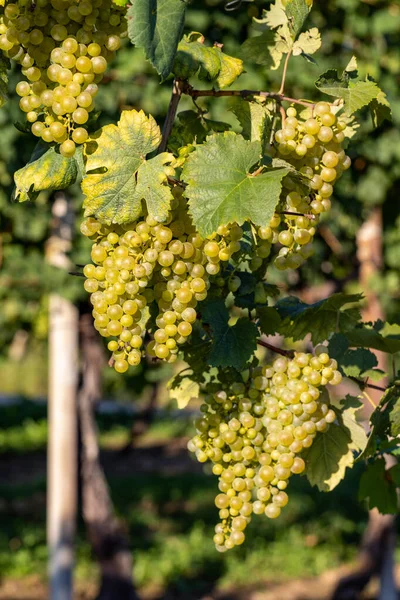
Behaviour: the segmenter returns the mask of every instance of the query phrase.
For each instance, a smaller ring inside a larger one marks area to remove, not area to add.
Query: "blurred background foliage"
[[[16,406],[0,406],[0,572],[6,577],[45,573],[44,491],[45,487],[44,451],[47,433],[46,406],[33,404],[29,398],[46,397],[47,315],[47,295],[54,289],[78,303],[85,302],[82,280],[45,265],[45,247],[50,234],[52,197],[42,192],[34,203],[11,204],[12,174],[27,162],[35,143],[31,136],[20,133],[12,124],[22,119],[13,90],[19,74],[11,73],[10,101],[0,112],[0,304],[0,394],[23,396],[26,400]],[[350,475],[337,491],[325,497],[314,492],[300,479],[293,488],[291,508],[277,524],[257,523],[245,548],[224,557],[216,557],[211,548],[214,480],[206,478],[189,463],[191,475],[179,473],[168,476],[161,463],[151,474],[123,472],[110,480],[116,509],[127,519],[135,554],[136,578],[140,585],[174,586],[185,599],[185,586],[198,585],[200,580],[242,584],[277,577],[314,575],[353,557],[366,519],[366,511],[360,510]],[[289,290],[311,289],[332,281],[337,289],[359,290],[355,237],[358,229],[375,207],[382,207],[385,266],[371,283],[380,298],[389,322],[400,322],[400,3],[396,0],[315,0],[310,22],[321,30],[323,43],[316,66],[296,57],[289,67],[287,90],[293,97],[319,99],[314,82],[327,68],[343,69],[355,54],[362,74],[372,76],[388,96],[393,108],[393,123],[386,123],[373,133],[368,113],[361,115],[361,125],[350,149],[353,165],[336,186],[332,211],[326,216],[315,242],[315,256],[297,273],[271,275]],[[161,83],[142,53],[126,43],[119,53],[99,93],[100,125],[116,121],[122,108],[136,108],[152,113],[161,126],[170,98],[171,80]],[[186,31],[201,31],[209,44],[224,42],[225,52],[240,58],[240,46],[252,30],[251,20],[267,6],[266,1],[243,2],[238,10],[228,13],[220,0],[192,0],[187,13]],[[104,396],[127,402],[142,401],[152,383],[168,377],[169,367],[141,367],[124,377],[118,376],[113,369],[104,369]],[[150,427],[142,446],[153,446],[190,432],[189,418],[177,421],[168,411]],[[106,456],[127,443],[132,419],[111,416],[100,419],[101,440]],[[245,64],[246,71],[234,86],[239,89],[277,90],[281,71],[265,73],[262,67]],[[89,244],[79,233],[81,199],[78,185],[69,190],[76,216],[76,232],[71,253],[71,264],[83,265],[89,257]],[[200,99],[197,104],[214,119],[223,121],[240,130],[231,109],[232,99]],[[80,531],[78,573],[85,577],[94,569],[84,537]],[[15,477],[7,483],[6,468],[18,456],[25,456],[26,464],[18,462]],[[178,110],[197,110],[190,98],[184,97]],[[166,390],[160,392],[161,403],[167,407]],[[195,87],[207,87],[205,82],[194,82]],[[158,574],[154,583],[154,563]]]

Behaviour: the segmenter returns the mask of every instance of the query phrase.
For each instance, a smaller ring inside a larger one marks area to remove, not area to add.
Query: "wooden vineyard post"
[[[49,366],[48,417],[49,429],[47,479],[47,537],[49,560],[50,600],[73,600],[74,539],[77,508],[77,398],[78,376],[78,333],[79,317],[77,308],[69,301],[54,292],[49,298]],[[57,192],[52,210],[53,216],[52,233],[47,245],[46,254],[49,263],[59,268],[68,269],[70,265],[67,253],[70,248],[73,228],[73,218],[70,203],[64,193]]]

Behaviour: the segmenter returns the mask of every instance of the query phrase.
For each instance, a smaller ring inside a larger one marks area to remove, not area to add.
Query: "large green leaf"
[[[183,32],[186,4],[184,0],[135,0],[128,11],[128,34],[133,44],[145,50],[146,55],[163,79],[169,75],[172,69],[178,45]]]
[[[246,318],[241,318],[233,326],[229,325],[229,312],[223,300],[211,300],[203,306],[201,312],[203,322],[209,324],[212,331],[212,345],[209,357],[209,364],[216,367],[233,367],[239,371],[243,370],[255,351],[257,346],[258,329],[255,324],[251,322]]]
[[[318,434],[311,448],[307,449],[302,455],[306,463],[306,474],[308,479],[311,484],[317,486],[320,491],[328,492],[335,488],[344,477],[346,469],[353,466],[354,461],[353,454],[351,447],[352,441],[348,429],[342,424],[333,423],[326,432]]]
[[[78,171],[77,162],[75,158],[65,158],[53,147],[39,143],[36,148],[29,162],[26,166],[15,172],[14,176],[15,186],[13,193],[13,198],[18,201],[22,202],[35,199],[40,191],[53,189],[58,190],[65,189],[74,183],[77,177]]]
[[[82,190],[86,197],[84,202],[85,216],[94,215],[104,223],[130,223],[142,215],[142,201],[146,202],[148,211],[156,220],[161,221],[166,218],[172,196],[166,180],[165,165],[173,160],[173,154],[163,153],[146,161],[146,155],[155,150],[159,145],[161,138],[160,129],[152,116],[147,117],[142,111],[123,111],[117,125],[106,125],[89,141],[86,169],[87,174],[82,183]]]
[[[245,141],[243,137],[232,132],[211,136],[188,157],[182,172],[182,178],[187,183],[186,194],[195,226],[203,236],[211,235],[220,225],[235,222],[241,224],[248,219],[256,225],[263,226],[269,223],[278,204],[282,186],[282,179],[290,171],[286,168],[274,169],[255,176],[251,172],[251,168],[258,163],[261,157],[261,143]]]
[[[345,308],[347,304],[358,303],[363,297],[359,294],[348,295],[340,293],[311,305],[309,305],[301,301],[296,297],[292,296],[285,298],[277,303],[276,307],[282,318],[284,319],[280,327],[280,333],[295,340],[303,339],[310,333],[314,344],[324,341],[334,332],[338,329],[341,332],[347,332],[353,329],[360,320],[361,316],[358,308]]]

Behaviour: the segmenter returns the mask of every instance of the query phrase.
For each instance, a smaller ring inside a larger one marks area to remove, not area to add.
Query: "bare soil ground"
[[[245,587],[241,589],[230,590],[200,596],[186,597],[177,596],[176,592],[168,592],[160,593],[156,591],[144,590],[141,595],[142,600],[329,600],[337,582],[342,577],[348,574],[351,569],[351,566],[344,566],[337,569],[325,572],[320,577],[295,580],[283,583],[267,582],[263,585],[256,588]],[[48,598],[48,587],[37,578],[33,577],[17,581],[11,580],[0,582],[0,600],[44,600]],[[94,584],[89,584],[84,587],[80,586],[76,588],[75,600],[93,600],[96,596],[96,589]],[[363,595],[357,599],[353,598],[348,600],[375,600],[379,591],[377,581],[372,581]],[[395,574],[400,588],[400,566]]]

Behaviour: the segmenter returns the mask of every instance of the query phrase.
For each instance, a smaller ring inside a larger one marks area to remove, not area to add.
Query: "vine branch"
[[[174,79],[173,84],[172,93],[167,113],[162,132],[162,139],[160,145],[158,149],[158,154],[166,151],[168,139],[171,133],[173,125],[176,115],[179,103],[183,92],[184,82],[178,79]]]
[[[289,61],[292,54],[292,51],[289,51],[287,55],[285,60],[283,72],[282,77],[281,85],[280,89],[278,93],[282,96],[284,91],[286,79]]]
[[[293,357],[294,353],[294,351],[286,350],[284,350],[273,345],[261,339],[257,339],[257,344],[272,351],[273,352],[282,356],[289,357]]]
[[[195,99],[199,97],[240,97],[244,99],[251,96],[260,96],[260,97],[273,99],[279,102],[286,101],[291,103],[298,104],[309,107],[313,107],[315,105],[310,102],[302,100],[298,100],[284,95],[283,93],[269,92],[257,90],[217,90],[213,89],[209,90],[199,90],[195,89],[187,82],[182,82],[182,93]]]

